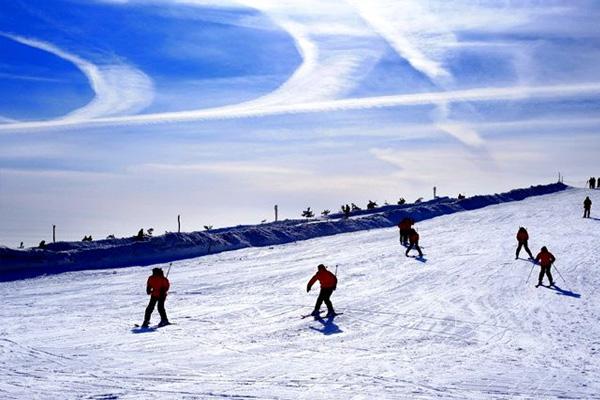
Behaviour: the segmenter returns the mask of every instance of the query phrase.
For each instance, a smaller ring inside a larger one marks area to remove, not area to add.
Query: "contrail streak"
[[[260,107],[233,106],[187,111],[136,115],[128,116],[95,118],[82,121],[58,120],[12,123],[0,125],[0,132],[35,130],[50,128],[64,128],[74,126],[138,125],[164,123],[236,119],[262,117],[289,114],[314,113],[394,107],[425,105],[436,105],[442,102],[452,103],[467,102],[497,101],[552,98],[550,99],[566,98],[584,95],[600,95],[600,83],[587,83],[583,84],[540,86],[520,86],[500,88],[479,88],[463,90],[370,97],[330,100],[295,104],[271,105]]]

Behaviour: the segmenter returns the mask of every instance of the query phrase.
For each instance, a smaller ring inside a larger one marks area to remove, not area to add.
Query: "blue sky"
[[[600,31],[597,27],[600,5],[592,1],[399,1],[151,0],[56,0],[16,1],[3,3],[0,13],[0,215],[0,243],[13,246],[22,240],[31,245],[47,238],[52,224],[58,224],[62,239],[134,234],[140,227],[153,227],[159,232],[175,229],[176,214],[182,214],[184,231],[271,219],[273,205],[278,203],[283,217],[297,217],[305,207],[337,209],[341,203],[428,198],[434,185],[445,195],[486,193],[555,180],[559,170],[571,184],[582,185],[589,175],[599,175]]]

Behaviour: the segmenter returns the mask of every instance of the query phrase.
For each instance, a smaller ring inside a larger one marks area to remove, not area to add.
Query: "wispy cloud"
[[[150,104],[153,98],[153,85],[151,80],[146,74],[130,65],[122,64],[116,64],[96,65],[91,62],[51,44],[36,39],[0,32],[0,35],[19,43],[48,52],[74,64],[86,75],[95,94],[93,100],[83,107],[73,111],[66,115],[52,121],[74,123],[98,117],[114,115],[120,115],[138,112]]]
[[[231,106],[180,112],[159,113],[116,117],[93,118],[85,121],[59,120],[5,124],[0,127],[0,132],[12,132],[22,130],[32,130],[48,128],[60,128],[83,125],[99,126],[114,125],[132,125],[176,122],[220,120],[259,117],[287,114],[355,110],[362,110],[376,108],[410,106],[458,102],[483,102],[506,100],[545,99],[563,99],[584,96],[600,96],[600,83],[593,82],[584,84],[537,86],[520,86],[497,88],[483,88],[398,95],[343,99],[284,105],[275,105],[259,107]]]

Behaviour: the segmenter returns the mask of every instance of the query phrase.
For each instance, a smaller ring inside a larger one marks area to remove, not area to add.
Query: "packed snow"
[[[600,219],[594,207],[600,207],[600,191],[569,189],[557,193],[437,217],[416,223],[426,259],[406,258],[395,227],[341,234],[274,246],[248,248],[174,262],[170,272],[171,289],[166,308],[173,325],[143,332],[131,328],[142,321],[147,299],[144,286],[152,266],[72,272],[0,283],[3,306],[0,310],[0,399],[56,399],[223,398],[300,399],[327,398],[350,399],[395,398],[495,399],[522,398],[600,399],[600,300],[597,290],[600,279]],[[306,284],[320,262],[338,270],[339,286],[331,299],[337,311],[345,313],[332,320],[299,319],[312,309],[318,290],[306,293]],[[515,260],[516,233],[519,226],[527,227],[534,255],[545,244],[556,257],[555,288],[535,287],[539,268],[524,258]],[[597,206],[592,206],[592,219],[583,219],[582,201],[587,194]]]

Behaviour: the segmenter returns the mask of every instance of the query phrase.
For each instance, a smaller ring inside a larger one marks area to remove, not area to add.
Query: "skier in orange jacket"
[[[154,268],[152,271],[152,276],[148,277],[146,290],[148,295],[150,295],[150,300],[145,312],[144,322],[143,322],[142,327],[148,327],[149,325],[150,319],[156,305],[158,302],[158,310],[161,320],[158,326],[164,326],[170,324],[167,317],[164,305],[170,285],[169,280],[165,277],[162,268]]]
[[[337,284],[337,277],[332,273],[322,264],[319,264],[317,272],[309,281],[307,285],[307,292],[310,292],[313,284],[318,280],[321,287],[319,295],[316,302],[315,307],[311,315],[318,316],[320,312],[320,307],[324,301],[328,310],[328,316],[334,316],[335,312],[332,304],[330,300],[332,293],[336,290]]]
[[[541,268],[538,280],[538,284],[536,287],[540,286],[542,283],[544,275],[545,274],[547,275],[550,282],[550,287],[554,284],[550,269],[552,265],[556,260],[553,254],[549,252],[545,245],[538,254],[535,259],[536,262],[539,263]]]
[[[529,256],[529,258],[533,260],[534,258],[529,248],[528,247],[528,242],[529,236],[527,231],[524,227],[520,227],[517,233],[516,238],[518,242],[518,246],[516,250],[516,259],[518,259],[521,248],[524,247],[525,250]]]

